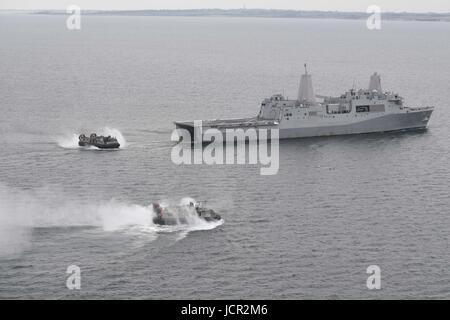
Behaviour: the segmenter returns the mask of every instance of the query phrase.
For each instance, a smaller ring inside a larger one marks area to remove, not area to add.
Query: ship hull
[[[217,129],[223,133],[224,140],[226,140],[226,135],[225,133],[227,129],[241,129],[246,130],[250,128],[255,129],[258,133],[258,138],[260,129],[268,130],[275,129],[279,129],[279,139],[285,139],[328,136],[373,133],[398,131],[407,130],[417,130],[426,129],[429,120],[434,109],[426,109],[426,110],[386,114],[381,116],[349,123],[337,125],[323,124],[325,125],[316,124],[312,126],[285,127],[283,123],[274,125],[259,125],[255,122],[255,126],[246,126],[240,127],[233,124],[233,127],[221,126],[216,125],[221,120],[215,120],[211,125],[207,120],[203,124],[202,131],[204,132],[210,128]],[[202,134],[201,139],[196,133],[192,122],[176,122],[176,127],[180,129],[185,129],[190,133],[191,141],[195,141],[210,142],[205,140]],[[270,137],[270,131],[268,135]]]
[[[80,147],[89,147],[93,146],[98,148],[101,149],[116,149],[120,147],[120,144],[118,143],[106,143],[102,144],[98,143],[93,143],[81,141],[78,142],[80,143],[78,143]]]
[[[311,137],[324,136],[347,135],[352,134],[375,133],[408,130],[417,130],[426,129],[432,110],[395,114],[389,114],[375,118],[359,121],[354,123],[339,125],[333,125],[309,127],[289,128],[280,128],[279,133],[280,139]]]

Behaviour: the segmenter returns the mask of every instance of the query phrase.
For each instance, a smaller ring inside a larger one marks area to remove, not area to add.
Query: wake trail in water
[[[78,144],[79,138],[79,133],[70,133],[72,134],[67,134],[56,139],[59,146],[66,149],[76,149],[80,148]],[[95,132],[99,135],[115,137],[120,144],[120,149],[127,148],[128,144],[122,133],[117,129],[105,127]],[[97,150],[101,150],[93,146],[83,149]]]
[[[19,253],[26,249],[32,243],[31,234],[33,229],[40,228],[87,227],[96,227],[108,232],[132,230],[141,233],[152,233],[152,239],[156,239],[158,233],[180,233],[179,239],[184,238],[190,231],[211,230],[224,222],[206,222],[188,211],[191,215],[187,224],[183,224],[171,226],[160,226],[153,223],[153,218],[157,217],[151,205],[131,204],[115,200],[90,202],[77,201],[55,190],[45,189],[26,191],[12,189],[0,184],[0,256]]]

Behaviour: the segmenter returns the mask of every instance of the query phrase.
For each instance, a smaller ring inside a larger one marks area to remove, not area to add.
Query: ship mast
[[[376,71],[370,78],[369,86],[369,90],[370,92],[377,91],[380,95],[382,92],[380,75]]]
[[[305,75],[304,73],[301,77],[297,100],[301,103],[305,104],[306,103],[313,104],[316,102],[312,83],[312,78],[311,74],[308,74],[307,69],[307,65],[305,62],[304,66],[305,70]]]

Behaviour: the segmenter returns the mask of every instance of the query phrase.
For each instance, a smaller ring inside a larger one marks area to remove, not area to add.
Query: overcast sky
[[[0,0],[0,9],[65,9],[68,5],[73,4],[80,6],[83,9],[102,9],[106,10],[111,9],[119,10],[128,9],[182,9],[205,8],[221,8],[225,9],[234,8],[257,8],[280,9],[315,10],[365,11],[368,6],[373,4],[381,7],[382,11],[434,12],[450,12],[450,0],[338,0],[233,0]]]

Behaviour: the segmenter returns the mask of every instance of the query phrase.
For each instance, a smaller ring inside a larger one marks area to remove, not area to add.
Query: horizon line
[[[206,11],[210,10],[231,11],[250,11],[254,10],[265,11],[273,11],[296,12],[311,12],[334,13],[362,13],[367,14],[366,11],[338,10],[328,10],[310,9],[306,10],[302,9],[287,9],[265,8],[195,8],[173,9],[167,9],[161,8],[159,9],[82,9],[82,11],[109,12],[130,12],[153,11],[200,11],[198,10]],[[450,11],[419,11],[382,11],[382,13],[401,14],[450,14]],[[65,9],[54,9],[56,8],[48,9],[41,8],[29,9],[23,9],[8,8],[4,9],[0,9],[0,11],[28,11],[26,12],[35,11],[65,11]]]

